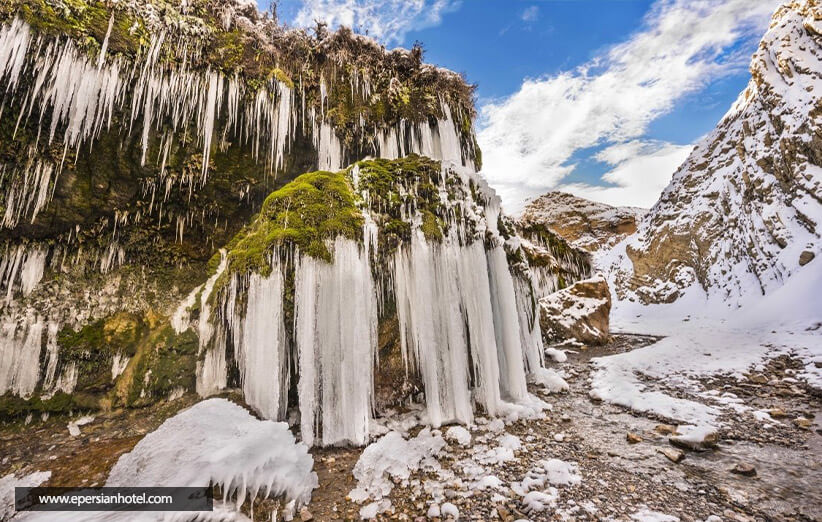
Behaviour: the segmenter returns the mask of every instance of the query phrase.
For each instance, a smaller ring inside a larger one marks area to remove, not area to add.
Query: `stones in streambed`
[[[730,471],[735,474],[751,477],[752,476],[756,476],[757,474],[756,468],[751,464],[746,462],[740,462],[735,465]]]
[[[658,451],[672,462],[677,463],[681,462],[685,457],[685,453],[680,450],[672,448],[663,448],[658,450]]]
[[[677,428],[676,426],[665,424],[659,424],[654,427],[654,432],[662,436],[678,435]]]
[[[643,441],[642,437],[636,433],[628,432],[626,435],[626,439],[629,444],[635,444],[639,443]]]
[[[804,417],[799,417],[793,420],[793,424],[797,427],[804,430],[810,430],[812,423],[811,419]]]

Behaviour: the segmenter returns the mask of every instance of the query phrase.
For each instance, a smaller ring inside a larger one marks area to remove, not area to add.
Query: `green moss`
[[[138,345],[148,332],[148,327],[140,317],[126,313],[119,313],[108,318],[93,322],[78,331],[65,328],[58,335],[60,364],[64,368],[69,364],[74,364],[77,370],[78,377],[75,392],[104,393],[113,386],[111,372],[113,357],[118,354],[129,357],[136,353]]]
[[[443,238],[442,228],[439,219],[431,212],[425,209],[422,214],[421,230],[428,241],[441,241]]]
[[[259,214],[228,244],[228,269],[217,282],[216,288],[221,288],[233,273],[259,272],[266,276],[270,270],[270,257],[276,246],[287,244],[296,246],[304,254],[331,262],[332,254],[326,246],[326,241],[341,235],[353,240],[362,240],[363,219],[344,171],[335,173],[320,171],[302,175],[267,197]]]
[[[125,404],[131,407],[147,405],[167,397],[176,389],[193,390],[196,384],[196,364],[198,348],[198,341],[196,335],[190,329],[178,335],[168,323],[162,323],[151,335],[146,344],[142,347],[132,370],[126,375],[130,379]]]
[[[291,78],[281,69],[277,67],[271,71],[270,76],[285,84],[288,88],[293,90],[295,86]]]

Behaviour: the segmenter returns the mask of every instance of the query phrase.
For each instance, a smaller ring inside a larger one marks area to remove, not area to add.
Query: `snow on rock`
[[[538,513],[555,506],[559,497],[559,493],[557,489],[549,486],[545,491],[532,491],[524,495],[521,501],[523,509],[526,513],[531,514]]]
[[[18,476],[13,473],[3,476],[0,480],[0,520],[10,520],[16,512],[15,507],[15,487],[35,487],[39,486],[51,478],[51,471],[36,471],[28,474]]]
[[[539,368],[538,371],[533,372],[529,377],[529,381],[542,387],[547,393],[556,393],[566,391],[570,389],[568,384],[563,377],[555,370],[547,368]]]
[[[73,437],[79,436],[81,433],[80,426],[88,424],[94,421],[95,417],[93,416],[83,416],[79,418],[68,423],[67,427],[70,435]]]
[[[450,517],[455,521],[459,520],[459,511],[457,507],[453,504],[449,502],[444,502],[440,509],[442,518]]]
[[[462,426],[452,426],[446,431],[445,436],[447,440],[455,442],[462,446],[468,446],[471,442],[472,438],[470,432]]]
[[[545,355],[557,363],[562,363],[567,361],[567,356],[565,351],[553,347],[545,348]]]
[[[524,210],[521,219],[525,223],[534,223],[543,224],[576,247],[591,251],[611,246],[636,231],[637,224],[646,213],[647,209],[632,207],[616,207],[578,197],[567,193],[553,191],[540,196],[529,203]]]
[[[599,274],[592,278],[577,282],[567,288],[548,295],[540,299],[540,326],[546,339],[557,342],[572,339],[591,344],[603,344],[609,340],[609,315],[611,307],[611,299],[607,281]]]
[[[669,437],[669,441],[674,445],[697,451],[704,450],[715,447],[718,441],[718,432],[713,426],[703,425],[699,426],[687,425],[677,427],[677,432],[680,434]]]
[[[353,474],[358,482],[357,487],[348,494],[353,501],[361,503],[369,499],[380,500],[389,494],[395,483],[402,483],[408,480],[412,472],[422,469],[435,470],[440,468],[436,458],[446,445],[444,438],[436,431],[425,428],[415,438],[405,439],[399,432],[390,432],[365,448],[353,469]]]
[[[241,407],[224,399],[215,398],[201,402],[165,421],[158,429],[144,437],[132,451],[120,457],[109,476],[105,486],[204,486],[211,484],[221,486],[226,498],[234,498],[238,506],[248,497],[255,497],[259,494],[274,496],[284,495],[287,500],[294,500],[298,506],[307,503],[318,484],[317,474],[312,471],[313,459],[305,445],[296,442],[286,423],[257,420]]]

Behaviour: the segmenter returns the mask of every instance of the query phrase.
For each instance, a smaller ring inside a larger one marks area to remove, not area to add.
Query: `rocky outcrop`
[[[560,342],[572,339],[585,344],[603,344],[609,341],[609,317],[611,306],[611,299],[608,284],[604,277],[599,274],[593,278],[577,282],[567,288],[548,295],[540,299],[540,323],[544,338],[550,342]]]
[[[527,205],[521,217],[523,224],[532,225],[543,224],[575,247],[589,251],[593,251],[612,246],[637,230],[637,224],[648,210],[634,207],[615,207],[581,198],[564,192],[552,191],[537,198]]]
[[[669,302],[678,298],[686,288],[695,285],[731,304],[742,305],[745,296],[766,294],[781,286],[788,277],[817,256],[822,246],[820,236],[822,221],[822,20],[817,0],[793,0],[779,7],[750,64],[752,80],[717,127],[697,147],[678,171],[623,252],[615,252],[614,263],[619,267],[615,290],[622,298],[634,295],[644,302]]]

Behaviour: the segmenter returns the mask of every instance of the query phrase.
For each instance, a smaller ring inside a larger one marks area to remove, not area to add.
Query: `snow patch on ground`
[[[395,483],[406,483],[413,472],[421,469],[437,471],[440,467],[436,458],[447,444],[439,431],[425,428],[415,438],[405,439],[400,432],[391,432],[365,448],[353,470],[353,474],[358,482],[357,487],[349,493],[349,497],[355,502],[361,503],[369,499],[380,500],[387,496],[393,488]]]
[[[738,411],[746,407],[727,398],[718,397],[715,407],[675,397],[654,389],[649,380],[698,394],[702,392],[696,380],[705,376],[720,375],[743,379],[746,372],[754,371],[769,359],[782,354],[791,354],[803,360],[806,368],[799,377],[806,380],[813,386],[822,388],[822,370],[813,363],[822,357],[822,297],[822,263],[816,262],[804,267],[783,286],[759,302],[743,309],[729,310],[726,305],[707,298],[699,289],[691,288],[682,298],[671,304],[645,306],[635,302],[615,301],[610,320],[614,331],[668,336],[656,343],[630,352],[593,359],[596,370],[593,374],[590,393],[592,397],[643,412],[655,413],[682,423],[700,426],[716,426],[718,417],[726,408]]]
[[[24,475],[18,476],[13,473],[0,478],[0,520],[10,520],[16,512],[15,507],[15,487],[35,487],[39,486],[48,480],[52,476],[50,471],[37,471]]]

